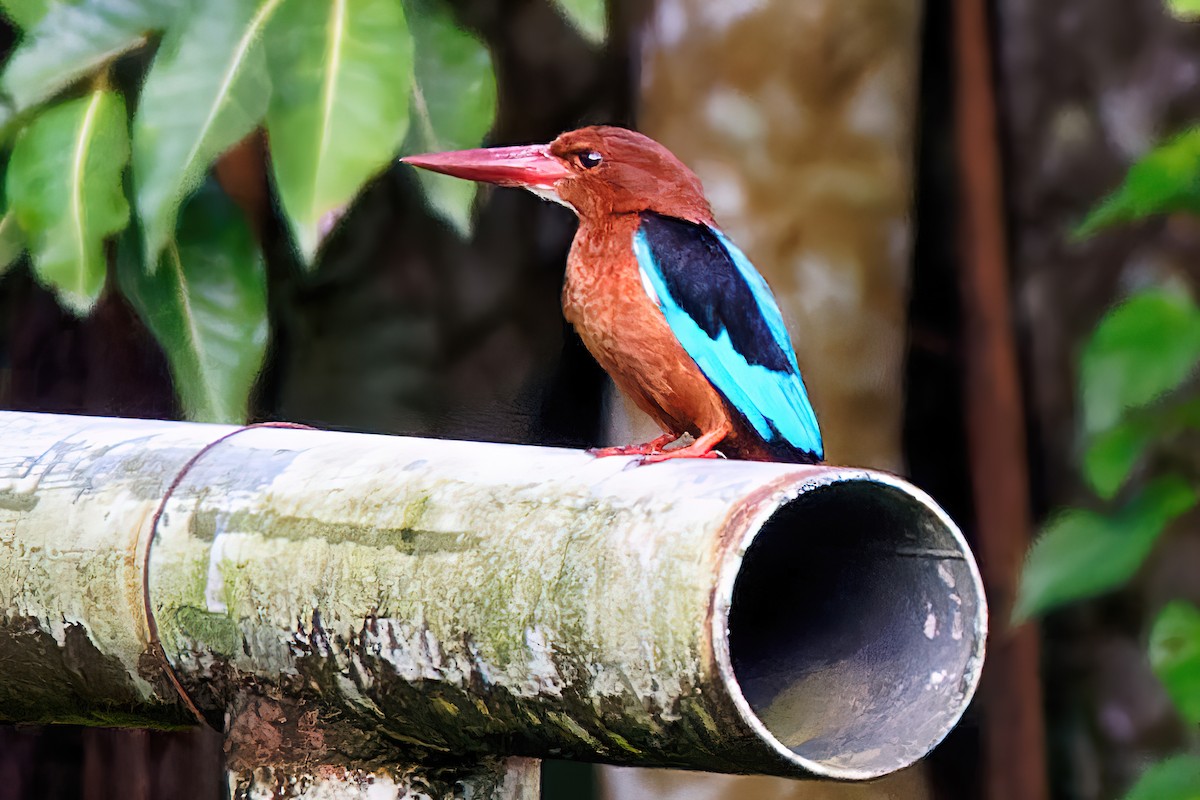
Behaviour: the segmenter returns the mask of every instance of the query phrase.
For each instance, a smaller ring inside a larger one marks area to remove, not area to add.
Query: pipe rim
[[[718,579],[713,590],[710,637],[717,673],[742,721],[786,763],[807,774],[834,780],[851,781],[875,779],[912,766],[933,751],[958,724],[977,691],[985,655],[989,616],[982,577],[972,552],[962,532],[944,510],[925,492],[897,476],[873,470],[827,470],[815,475],[804,475],[763,500],[750,501],[755,507],[740,530],[719,555]],[[835,485],[861,483],[881,484],[909,496],[940,522],[962,554],[978,604],[977,612],[969,627],[975,639],[963,673],[966,689],[959,704],[948,716],[941,730],[904,763],[881,769],[860,769],[834,766],[798,754],[777,738],[755,711],[746,697],[734,668],[730,643],[730,615],[733,605],[734,589],[751,545],[775,515],[800,498]]]

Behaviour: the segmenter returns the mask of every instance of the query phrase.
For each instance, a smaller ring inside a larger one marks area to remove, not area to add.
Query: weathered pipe
[[[977,568],[957,528],[926,495],[893,476],[859,469],[715,461],[677,462],[630,469],[627,458],[594,459],[578,451],[332,432],[0,413],[0,720],[148,725],[187,723],[174,681],[199,713],[227,732],[233,769],[339,764],[369,769],[404,759],[425,763],[514,754],[723,771],[865,780],[902,768],[924,756],[955,724],[974,693],[982,661],[986,612]],[[156,631],[172,671],[165,670],[155,642]]]

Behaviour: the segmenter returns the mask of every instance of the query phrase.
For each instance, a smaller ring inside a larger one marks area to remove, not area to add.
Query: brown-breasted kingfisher
[[[813,463],[823,460],[822,439],[781,311],[765,280],[745,256],[718,228],[698,177],[665,147],[640,133],[616,127],[595,126],[567,132],[545,145],[489,148],[409,156],[403,162],[460,178],[523,188],[567,206],[578,215],[579,225],[568,258],[562,301],[565,316],[620,390],[659,425],[664,435],[644,444],[593,449],[595,456],[634,455],[644,464],[678,458],[726,458]],[[689,434],[692,442],[675,444]]]

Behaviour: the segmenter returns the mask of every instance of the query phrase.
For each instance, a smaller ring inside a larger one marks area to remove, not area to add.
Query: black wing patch
[[[781,372],[793,371],[792,361],[779,345],[762,314],[754,292],[712,229],[707,226],[649,212],[642,212],[640,229],[645,236],[670,294],[677,304],[715,341],[722,330],[727,331],[731,344],[748,362]]]

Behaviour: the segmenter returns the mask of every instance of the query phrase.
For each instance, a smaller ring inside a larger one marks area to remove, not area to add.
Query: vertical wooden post
[[[987,0],[954,0],[955,125],[959,176],[961,283],[964,316],[967,425],[976,520],[977,548],[995,626],[983,682],[984,796],[989,800],[1044,800],[1047,796],[1044,732],[1037,629],[1030,624],[1016,630],[1006,629],[1031,528],[1024,415],[1010,301],[1006,231]]]

